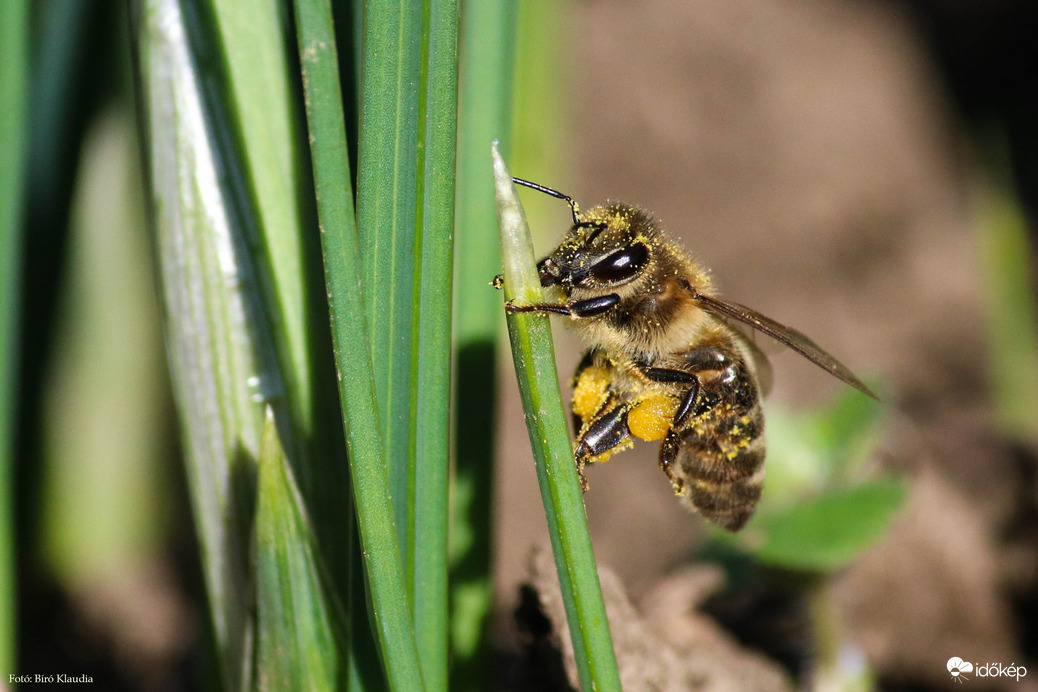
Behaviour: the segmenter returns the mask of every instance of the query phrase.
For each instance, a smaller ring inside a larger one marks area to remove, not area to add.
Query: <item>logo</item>
[[[980,678],[1003,677],[1015,678],[1017,682],[1028,673],[1025,666],[1016,666],[1014,662],[1007,666],[1000,663],[973,664],[958,657],[952,657],[947,661],[946,668],[954,681],[961,683],[970,679],[966,674],[971,673]]]
[[[958,657],[951,657],[947,663],[947,669],[953,680],[960,683],[969,679],[965,674],[972,673],[974,668],[972,663],[965,661]]]

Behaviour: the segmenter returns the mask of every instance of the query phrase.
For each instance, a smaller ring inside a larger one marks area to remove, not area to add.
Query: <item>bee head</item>
[[[613,289],[633,282],[642,276],[653,261],[654,250],[659,247],[651,221],[643,211],[628,205],[616,203],[594,208],[580,215],[557,248],[537,264],[542,286],[558,286],[567,294],[576,289]]]

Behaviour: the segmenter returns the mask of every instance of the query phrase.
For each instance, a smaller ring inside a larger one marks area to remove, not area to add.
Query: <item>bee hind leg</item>
[[[654,382],[669,384],[677,383],[689,385],[675,413],[672,422],[672,429],[683,430],[690,420],[704,414],[720,401],[720,396],[714,392],[702,391],[701,382],[696,373],[723,370],[729,366],[729,357],[715,348],[702,348],[692,353],[688,360],[687,370],[641,366],[641,372],[646,378]]]
[[[633,407],[630,403],[615,406],[600,413],[585,426],[579,436],[575,452],[575,460],[582,490],[586,491],[589,487],[583,468],[595,458],[621,445],[631,437],[627,421],[628,414]]]
[[[659,459],[660,466],[669,479],[672,487],[677,495],[682,495],[685,489],[685,484],[683,479],[677,475],[674,469],[674,464],[679,451],[680,441],[679,435],[672,429],[666,435],[660,448]]]
[[[701,388],[700,383],[698,378],[694,378],[681,401],[673,417],[672,427],[678,429],[683,429],[690,419],[695,408],[695,403],[699,395]]]

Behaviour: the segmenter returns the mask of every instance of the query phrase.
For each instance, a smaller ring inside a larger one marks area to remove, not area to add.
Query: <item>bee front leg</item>
[[[583,468],[594,458],[617,447],[630,438],[630,431],[627,424],[628,414],[633,406],[629,402],[611,408],[596,416],[580,434],[575,452],[575,459],[582,490],[586,492],[588,488],[588,483]]]
[[[510,299],[505,305],[506,311],[510,313],[535,312],[542,312],[566,315],[576,318],[585,318],[599,315],[611,309],[621,301],[617,294],[609,294],[604,296],[562,304],[563,303],[536,303],[524,305],[517,305]]]

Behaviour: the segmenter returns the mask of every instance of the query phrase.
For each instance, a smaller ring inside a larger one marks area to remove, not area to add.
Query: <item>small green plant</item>
[[[768,454],[764,491],[757,513],[737,535],[712,529],[712,543],[703,550],[704,557],[727,561],[728,551],[732,549],[768,568],[786,571],[801,588],[809,605],[811,629],[815,644],[814,674],[819,684],[833,684],[844,690],[869,689],[868,670],[843,670],[838,656],[843,636],[829,593],[829,578],[880,540],[906,500],[906,484],[899,476],[878,471],[871,462],[883,429],[884,404],[848,389],[837,396],[830,404],[814,412],[793,415],[781,410],[768,410]]]
[[[733,535],[715,532],[715,539],[733,545],[765,564],[796,570],[830,572],[844,566],[883,535],[904,499],[905,486],[896,476],[879,476],[868,464],[883,427],[883,404],[853,391],[845,391],[823,409],[808,414],[792,415],[780,410],[768,410],[768,452],[764,492],[758,510],[742,532]]]

